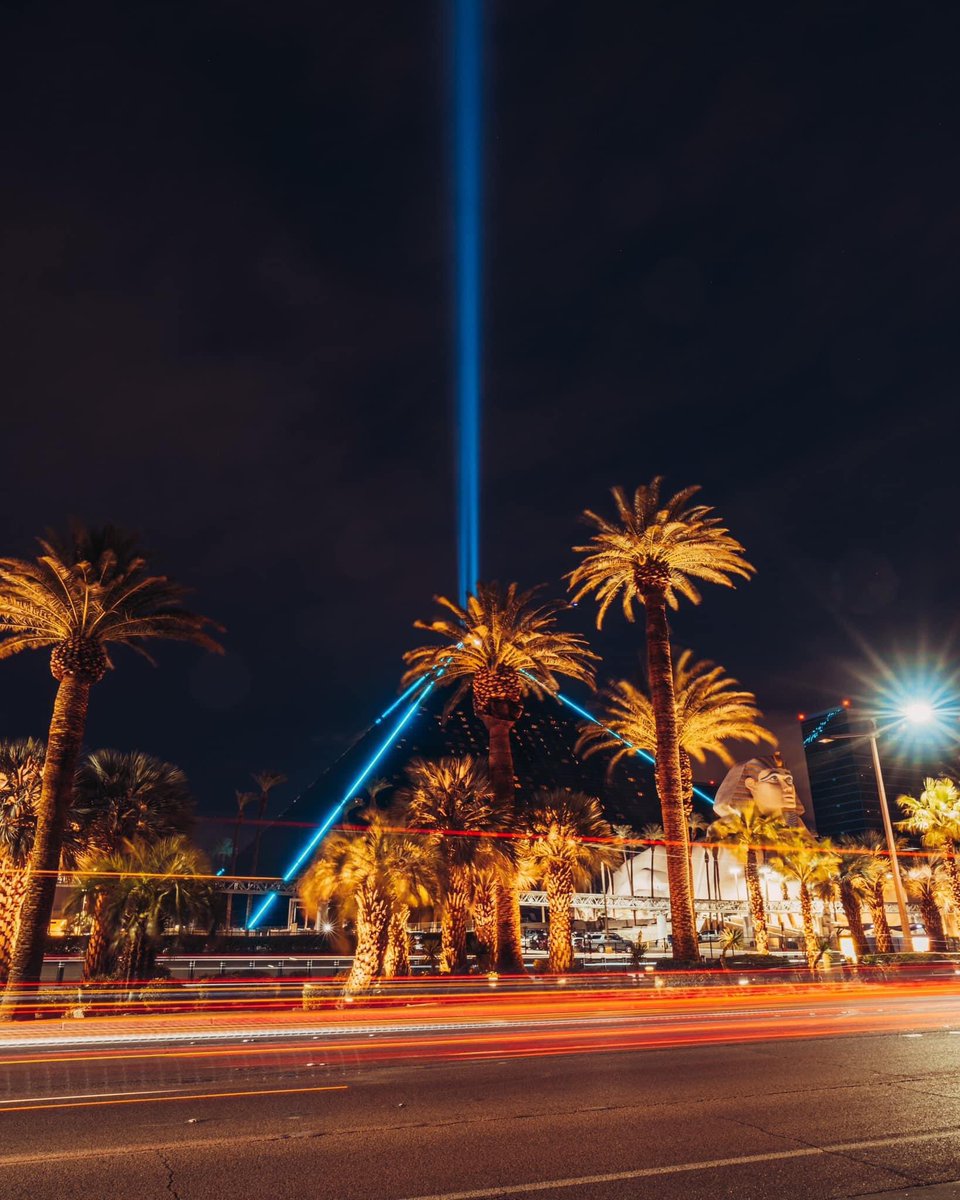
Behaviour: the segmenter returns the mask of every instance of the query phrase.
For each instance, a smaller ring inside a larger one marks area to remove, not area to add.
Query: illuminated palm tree
[[[776,744],[776,738],[760,722],[761,714],[754,695],[725,674],[723,668],[705,660],[693,662],[691,650],[681,652],[674,665],[674,689],[677,733],[684,804],[688,814],[692,812],[693,786],[692,760],[704,765],[708,754],[713,754],[729,767],[735,761],[727,745],[729,741]],[[583,724],[577,748],[587,757],[601,750],[611,752],[610,767],[639,750],[654,756],[658,748],[654,704],[645,692],[627,680],[618,680],[604,689],[604,725]]]
[[[858,960],[870,951],[862,916],[863,903],[870,904],[876,882],[873,856],[866,853],[857,838],[851,835],[844,835],[838,841],[838,863],[834,880],[853,943],[855,956]]]
[[[32,739],[0,742],[0,986],[5,982],[26,884],[26,866],[33,843],[36,824],[36,812],[40,797],[44,752],[43,744]]]
[[[455,689],[446,707],[449,713],[471,689],[474,709],[487,728],[489,740],[489,774],[499,803],[514,810],[517,802],[510,733],[523,712],[523,700],[529,693],[539,699],[559,692],[559,675],[592,685],[594,656],[581,636],[556,629],[559,605],[536,602],[536,589],[521,592],[514,582],[503,592],[497,584],[478,584],[476,595],[469,596],[463,608],[442,596],[435,599],[446,614],[429,623],[417,622],[416,627],[434,634],[439,644],[419,647],[403,655],[408,668],[402,682],[404,686],[428,676],[441,685],[452,685]],[[499,946],[500,966],[506,970],[523,968],[518,888],[515,883],[500,888],[498,899]]]
[[[940,851],[942,868],[950,885],[954,903],[960,908],[960,874],[956,860],[957,848],[960,843],[960,790],[952,779],[942,776],[938,778],[925,778],[923,790],[918,798],[902,794],[897,801],[907,817],[897,823],[897,827],[922,838],[924,846]]]
[[[473,888],[473,877],[477,870],[491,865],[490,839],[478,835],[500,831],[505,820],[511,815],[502,813],[486,771],[469,754],[459,758],[444,757],[434,762],[416,758],[406,767],[409,785],[398,794],[398,803],[406,805],[408,824],[419,832],[425,830],[430,837],[426,848],[434,861],[441,914],[441,971],[445,973],[466,971],[466,932]]]
[[[138,751],[125,753],[107,749],[93,752],[81,764],[76,776],[74,812],[86,828],[89,846],[104,854],[121,854],[125,845],[134,840],[149,844],[187,833],[193,826],[193,800],[186,777],[180,768]],[[90,933],[84,958],[83,979],[90,979],[105,974],[109,967],[110,940],[105,914],[108,901],[107,889],[94,890],[86,916],[90,922]]]
[[[743,555],[743,548],[727,531],[709,507],[690,503],[698,488],[687,488],[667,500],[660,500],[661,478],[637,489],[631,501],[621,487],[612,490],[618,516],[612,521],[587,510],[584,517],[596,530],[589,544],[574,548],[585,557],[568,578],[576,601],[593,592],[599,604],[597,623],[599,629],[611,604],[619,598],[626,619],[634,621],[636,603],[643,606],[646,625],[647,671],[656,731],[656,775],[666,841],[674,958],[681,961],[699,961],[686,829],[672,658],[666,608],[676,609],[682,596],[697,605],[701,599],[694,580],[733,587],[735,577],[749,579],[754,569]]]
[[[112,950],[118,977],[128,981],[153,978],[165,928],[206,921],[212,910],[213,893],[209,880],[210,866],[204,855],[180,835],[154,841],[134,837],[118,852],[91,852],[79,863],[79,880],[67,902],[66,911],[79,916],[104,895],[101,918],[112,939]]]
[[[622,858],[622,862],[626,875],[631,897],[635,895],[634,882],[633,860],[636,852],[630,845],[638,838],[636,832],[629,824],[621,823],[612,825],[614,835],[620,840],[620,847]]]
[[[492,863],[474,871],[472,875],[471,911],[475,932],[483,957],[491,968],[498,963],[499,931],[497,916],[497,903],[501,882],[511,883],[516,873],[512,855],[504,853],[502,863]]]
[[[429,851],[418,837],[402,839],[395,844],[389,879],[390,915],[382,973],[385,978],[410,975],[408,926],[412,909],[422,909],[435,902],[438,892],[436,865]]]
[[[107,652],[110,644],[127,646],[151,660],[143,644],[151,638],[184,641],[218,652],[222,649],[209,633],[213,622],[184,608],[185,589],[162,576],[151,575],[133,540],[111,528],[96,532],[78,526],[67,540],[40,539],[41,554],[34,560],[0,558],[0,659],[31,649],[50,648],[50,669],[58,685],[47,742],[35,836],[4,1003],[11,1004],[13,987],[40,979],[46,934],[52,911],[63,838],[73,797],[73,781],[84,733],[90,691],[112,664]]]
[[[862,868],[874,931],[875,951],[883,954],[893,952],[893,940],[886,913],[885,890],[890,878],[890,863],[886,841],[883,834],[875,830],[865,830],[857,840],[866,858]],[[897,848],[904,846],[904,840],[897,838]]]
[[[649,871],[650,875],[650,899],[653,900],[655,895],[654,878],[655,859],[657,846],[663,846],[665,837],[664,829],[660,824],[648,823],[641,830],[641,838],[647,845],[650,855]]]
[[[783,821],[762,812],[756,804],[751,801],[710,825],[708,836],[709,840],[729,847],[743,864],[747,895],[757,952],[765,954],[769,949],[769,935],[766,912],[759,870],[764,848],[777,847],[788,834],[787,826]]]
[[[599,800],[581,793],[554,790],[539,794],[523,821],[525,837],[521,844],[521,855],[526,870],[532,879],[542,881],[546,891],[550,915],[548,938],[548,971],[557,972],[569,971],[573,963],[571,912],[573,896],[579,887],[587,884],[600,868],[615,861],[617,851],[613,846],[593,839],[611,839],[612,829],[604,818]]]
[[[924,930],[929,940],[929,951],[941,952],[947,949],[941,907],[952,894],[949,877],[944,870],[943,860],[936,856],[928,863],[924,863],[911,868],[905,874],[906,889],[911,900],[918,905]]]
[[[822,947],[815,928],[812,901],[812,891],[825,880],[832,878],[836,872],[838,856],[828,844],[823,845],[811,834],[805,830],[791,829],[788,835],[793,845],[784,844],[772,861],[775,868],[785,877],[793,879],[798,884],[807,963],[810,970],[814,971],[822,953]]]
[[[308,912],[316,912],[319,904],[335,900],[341,914],[352,917],[355,926],[356,946],[352,968],[344,987],[345,996],[367,989],[383,971],[392,918],[395,912],[398,886],[408,875],[410,861],[423,857],[420,847],[402,832],[398,815],[369,806],[351,818],[361,829],[334,832],[325,839],[316,858],[300,882],[301,895]]]

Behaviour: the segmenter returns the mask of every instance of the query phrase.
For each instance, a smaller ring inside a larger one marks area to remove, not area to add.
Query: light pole
[[[906,896],[901,873],[894,834],[882,772],[878,746],[879,731],[876,719],[872,716],[866,718],[870,723],[870,731],[867,735],[851,734],[841,734],[819,738],[820,744],[826,745],[834,741],[849,740],[862,740],[864,735],[869,741],[888,855],[891,863],[891,872],[901,925],[903,949],[910,953],[913,949]],[[912,724],[926,724],[934,717],[934,709],[926,703],[918,702],[906,706],[900,715]]]
[[[912,953],[913,947],[906,897],[902,879],[896,845],[879,756],[876,720],[871,718],[872,731],[869,738],[873,765],[875,773],[888,852],[890,858],[894,887],[901,924],[903,949]]]

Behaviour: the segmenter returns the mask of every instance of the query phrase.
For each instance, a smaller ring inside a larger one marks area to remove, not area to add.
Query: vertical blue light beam
[[[453,21],[455,218],[456,298],[457,445],[459,600],[463,604],[468,593],[474,591],[479,575],[480,348],[481,236],[481,74],[482,0],[455,0]]]

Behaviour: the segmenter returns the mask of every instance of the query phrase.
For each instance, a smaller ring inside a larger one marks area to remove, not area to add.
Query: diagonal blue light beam
[[[460,604],[475,589],[479,574],[479,543],[481,283],[481,55],[482,27],[481,0],[455,0],[453,21],[454,119],[454,199],[455,217],[457,401],[458,579]]]
[[[436,679],[431,679],[391,729],[358,775],[350,785],[340,801],[331,811],[281,878],[284,883],[290,882],[331,827],[348,802],[353,799],[376,765],[418,710],[423,700],[436,684]],[[255,928],[276,899],[278,895],[274,892],[267,895],[246,926],[248,930]]]
[[[613,737],[632,750],[640,757],[652,765],[656,765],[654,757],[608,727],[603,722],[560,692],[556,692],[557,699],[591,723],[602,729]],[[692,791],[702,799],[713,805],[713,798],[694,785]]]

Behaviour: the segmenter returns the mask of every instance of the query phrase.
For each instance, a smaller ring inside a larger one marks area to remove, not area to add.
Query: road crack
[[[158,1150],[157,1154],[160,1161],[167,1173],[166,1188],[173,1198],[173,1200],[182,1200],[174,1185],[174,1174],[173,1169],[167,1157],[162,1151]]]
[[[756,1123],[739,1118],[725,1115],[723,1120],[761,1133],[770,1137],[794,1143],[798,1146],[818,1151],[825,1156],[837,1158],[863,1167],[887,1172],[898,1177],[913,1186],[923,1185],[925,1181],[921,1178],[890,1165],[882,1165],[857,1156],[851,1152],[833,1149],[791,1134],[780,1133],[766,1128]]]

